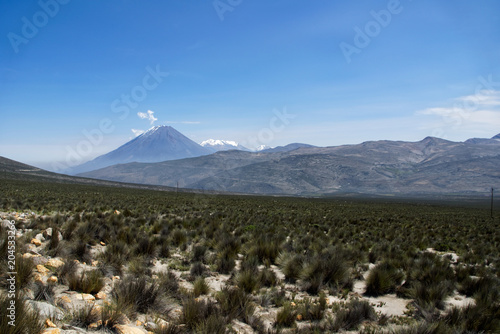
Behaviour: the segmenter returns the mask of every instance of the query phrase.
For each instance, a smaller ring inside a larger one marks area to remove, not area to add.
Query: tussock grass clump
[[[100,319],[100,315],[95,306],[95,304],[89,304],[82,307],[74,309],[70,314],[70,324],[77,327],[88,328],[91,324],[95,323]]]
[[[201,295],[204,295],[209,293],[210,289],[208,285],[203,277],[198,277],[193,284],[193,294],[196,298],[197,297]]]
[[[145,276],[137,277],[127,276],[122,280],[118,281],[115,285],[112,291],[112,295],[117,304],[129,309],[131,313],[139,312],[140,313],[146,313],[150,310],[163,311],[164,305],[162,299],[162,295],[158,284],[154,282],[149,283]]]
[[[285,276],[285,280],[290,283],[295,283],[300,277],[303,268],[304,260],[303,256],[299,254],[294,254],[284,253],[279,257],[278,262]]]
[[[180,322],[185,325],[187,329],[195,332],[206,333],[212,333],[210,329],[216,333],[220,333],[220,330],[222,323],[225,329],[226,323],[215,303],[208,300],[197,300],[192,297],[188,297],[183,302],[183,310],[180,318]]]
[[[368,301],[355,299],[346,304],[344,308],[342,308],[337,312],[335,314],[335,319],[333,323],[333,330],[337,331],[342,330],[353,330],[357,329],[362,322],[367,321],[374,321],[378,318],[375,311]]]
[[[497,299],[497,304],[483,305],[485,304],[475,305],[469,305],[463,308],[454,307],[447,312],[443,317],[443,321],[457,332],[492,333],[500,332],[500,305]]]
[[[322,292],[318,301],[317,304],[310,299],[312,298],[305,298],[302,303],[298,307],[297,314],[301,316],[302,320],[311,321],[318,321],[322,320],[324,316],[324,312],[326,308],[326,300],[325,296]]]
[[[196,262],[191,265],[190,274],[191,276],[196,277],[203,276],[206,272],[207,270],[205,266],[200,262]]]
[[[295,325],[296,314],[297,315],[296,311],[291,304],[292,303],[286,302],[283,306],[278,312],[276,316],[275,327],[281,328],[282,327],[291,327]]]
[[[259,276],[255,274],[256,273],[250,270],[246,270],[246,271],[241,272],[236,276],[237,286],[241,289],[247,293],[251,293],[259,288],[260,285]]]
[[[215,297],[219,304],[221,309],[222,313],[226,316],[231,320],[236,318],[240,318],[245,312],[246,307],[248,306],[251,301],[250,295],[246,294],[242,289],[235,287],[224,286],[221,291],[217,293]]]
[[[274,271],[268,268],[264,268],[263,270],[259,272],[257,279],[260,284],[261,285],[265,287],[270,287],[274,286],[278,283],[278,279]]]
[[[301,273],[301,278],[303,282],[303,289],[312,294],[317,294],[322,288],[326,287],[334,291],[338,291],[344,288],[351,288],[353,283],[350,274],[348,263],[344,256],[340,251],[334,249],[330,249],[314,257],[309,261],[307,261]]]
[[[55,296],[54,288],[55,284],[48,283],[46,284],[40,281],[36,281],[34,285],[33,291],[35,300],[40,301],[42,300],[51,303],[55,302],[54,301],[54,294]]]
[[[223,274],[228,274],[233,270],[235,266],[235,262],[236,254],[233,254],[233,251],[229,249],[225,249],[220,253],[218,253],[216,261],[216,271]]]
[[[281,246],[281,241],[276,238],[271,237],[267,236],[260,236],[254,243],[250,248],[248,252],[249,256],[254,256],[258,258],[261,263],[274,263],[280,252]]]
[[[386,294],[395,292],[397,287],[400,285],[404,277],[403,272],[395,267],[395,266],[388,262],[382,262],[372,269],[369,274],[366,281],[366,290],[365,294],[371,296],[378,296]]]
[[[158,286],[161,293],[166,295],[167,296],[172,297],[178,299],[180,298],[179,287],[179,285],[177,277],[171,272],[161,272],[159,273],[158,274]]]
[[[22,289],[28,286],[31,282],[34,275],[33,268],[34,270],[34,264],[32,258],[25,258],[18,254],[15,261],[16,279],[16,289]]]
[[[198,244],[193,247],[192,254],[192,261],[195,262],[205,262],[205,256],[207,251],[207,247],[204,245]]]
[[[74,274],[67,276],[66,280],[70,290],[91,294],[95,294],[99,292],[104,286],[104,282],[102,274],[99,270],[90,270],[81,273],[80,275]]]
[[[0,292],[0,315],[0,333],[4,334],[33,333],[41,333],[44,327],[42,317],[35,311],[28,307],[27,303],[23,298],[16,294],[13,298],[9,298],[9,296],[1,291]],[[8,317],[12,314],[8,308],[11,304],[11,300],[15,302],[15,326],[12,326],[8,323],[13,320]]]

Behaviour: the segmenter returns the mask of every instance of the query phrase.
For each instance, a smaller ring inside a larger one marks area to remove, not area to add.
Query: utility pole
[[[494,188],[491,188],[491,203],[490,208],[491,218],[493,218],[493,207],[494,199],[493,201],[494,195]]]

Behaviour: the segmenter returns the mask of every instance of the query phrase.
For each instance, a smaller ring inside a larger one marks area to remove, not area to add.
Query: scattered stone
[[[100,320],[95,323],[91,323],[88,328],[91,329],[95,329],[99,328],[102,324],[102,321]]]
[[[101,291],[99,292],[95,295],[95,297],[96,299],[101,300],[106,299],[107,297],[106,293],[102,291]]]
[[[42,275],[38,274],[40,273],[35,273],[34,276],[34,281],[37,282],[42,282],[43,284],[43,279]]]
[[[42,242],[39,240],[35,238],[34,237],[31,241],[31,245],[32,244],[38,247],[42,245]]]
[[[47,280],[48,283],[51,283],[56,284],[58,282],[58,278],[55,276],[50,276]]]
[[[46,241],[45,237],[40,233],[36,235],[35,238],[35,239],[40,241],[41,242],[42,242]]]
[[[62,331],[58,328],[49,328],[45,329],[42,333],[43,334],[60,334],[61,332]]]
[[[95,298],[93,295],[84,293],[79,294],[75,295],[75,299],[80,300],[88,301],[92,301],[96,299]]]
[[[101,241],[100,244],[100,245],[105,246],[106,244],[105,243]]]
[[[64,265],[64,262],[62,260],[55,258],[51,259],[49,259],[46,263],[47,266],[50,266],[54,268],[58,268]]]
[[[25,259],[28,259],[33,257],[34,255],[30,253],[25,253],[21,256]]]
[[[138,327],[134,327],[129,325],[116,325],[114,328],[118,334],[147,334],[147,331],[143,329]]]
[[[53,230],[52,228],[48,228],[42,233],[45,239],[46,238],[51,238],[52,236]]]
[[[46,327],[57,328],[57,327],[50,319],[46,319],[45,324]]]
[[[37,266],[36,264],[36,269],[40,274],[45,275],[49,272],[49,269],[48,269],[44,266],[40,264],[38,264]]]

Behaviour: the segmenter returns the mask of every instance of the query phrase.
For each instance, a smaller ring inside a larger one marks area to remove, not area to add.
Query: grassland
[[[1,181],[0,211],[3,219],[15,220],[18,233],[16,248],[18,271],[17,277],[18,319],[24,314],[29,334],[41,331],[47,316],[59,329],[74,330],[120,332],[131,326],[157,333],[332,333],[342,331],[356,331],[364,333],[464,333],[499,332],[500,325],[500,218],[491,219],[489,209],[467,205],[373,200],[317,199],[193,194],[87,185],[67,184],[6,179]],[[7,273],[7,225],[2,224],[0,243],[2,273]],[[51,305],[61,312],[61,316],[47,315],[27,306],[33,301]],[[0,333],[15,333],[5,322],[6,313],[2,308]],[[2,300],[7,298],[6,274],[1,274]],[[89,301],[78,304],[76,294]]]

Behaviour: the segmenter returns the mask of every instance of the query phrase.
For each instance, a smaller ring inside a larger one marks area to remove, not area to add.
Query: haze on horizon
[[[0,137],[0,156],[47,168],[54,162],[64,162],[70,150],[78,150],[85,141],[91,144],[80,156],[81,163],[113,150],[154,125],[170,125],[198,143],[210,138],[236,141],[252,149],[258,144],[272,146],[298,142],[321,146],[351,144],[380,139],[416,141],[430,135],[459,142],[474,137],[490,138],[500,132],[500,3],[494,0],[468,1],[416,1],[406,0],[339,2],[273,1],[239,1],[167,2],[156,0],[147,2],[110,0],[100,4],[65,0],[0,2]]]

